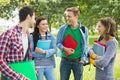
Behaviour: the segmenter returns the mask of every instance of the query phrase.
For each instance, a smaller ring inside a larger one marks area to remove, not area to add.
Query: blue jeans
[[[38,80],[43,80],[43,76],[45,76],[46,80],[56,80],[56,76],[54,72],[54,68],[53,67],[50,67],[46,68],[38,68]]]
[[[83,64],[82,64],[78,61],[80,60],[72,61],[62,58],[60,66],[60,77],[61,79],[59,80],[69,80],[70,74],[72,69],[73,72],[74,78],[74,80],[82,80],[83,72]]]

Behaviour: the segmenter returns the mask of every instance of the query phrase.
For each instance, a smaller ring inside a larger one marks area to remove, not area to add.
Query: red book
[[[106,47],[106,44],[97,40],[95,40],[94,43],[96,43],[104,47]]]
[[[64,47],[75,49],[76,48],[78,44],[74,38],[69,34],[68,34],[66,38],[65,38],[63,42],[63,46],[66,46]],[[69,56],[71,54],[66,53],[66,56]]]

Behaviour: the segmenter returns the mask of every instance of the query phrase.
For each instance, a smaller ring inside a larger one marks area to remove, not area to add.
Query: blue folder
[[[38,40],[37,45],[38,48],[42,48],[44,50],[48,50],[50,48],[51,40]]]
[[[99,44],[95,43],[94,42],[93,49],[93,50],[97,55],[102,56],[104,55],[105,51],[105,47]]]
[[[101,42],[96,43],[98,42],[94,42],[93,49],[93,50],[95,53],[96,54],[100,56],[103,56],[105,53],[105,47],[107,46],[99,44]],[[104,70],[104,67],[95,66],[102,70]]]

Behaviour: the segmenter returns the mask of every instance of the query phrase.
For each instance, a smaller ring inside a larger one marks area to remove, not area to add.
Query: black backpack
[[[82,24],[81,29],[83,32],[84,34],[85,32],[85,28]]]

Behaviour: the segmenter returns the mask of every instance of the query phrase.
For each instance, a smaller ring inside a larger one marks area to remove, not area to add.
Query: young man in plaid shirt
[[[21,8],[19,12],[19,17],[20,21],[18,25],[17,25],[11,29],[7,30],[7,31],[2,33],[0,37],[0,70],[2,74],[2,80],[6,80],[6,78],[10,78],[10,80],[29,80],[28,78],[23,75],[19,73],[17,73],[10,68],[8,64],[10,63],[23,61],[24,58],[27,50],[28,48],[28,41],[29,37],[28,28],[32,27],[33,25],[34,27],[35,19],[35,13],[33,9],[27,6],[26,6],[22,8]],[[28,54],[27,59],[31,59],[32,57],[30,51],[30,49]]]

